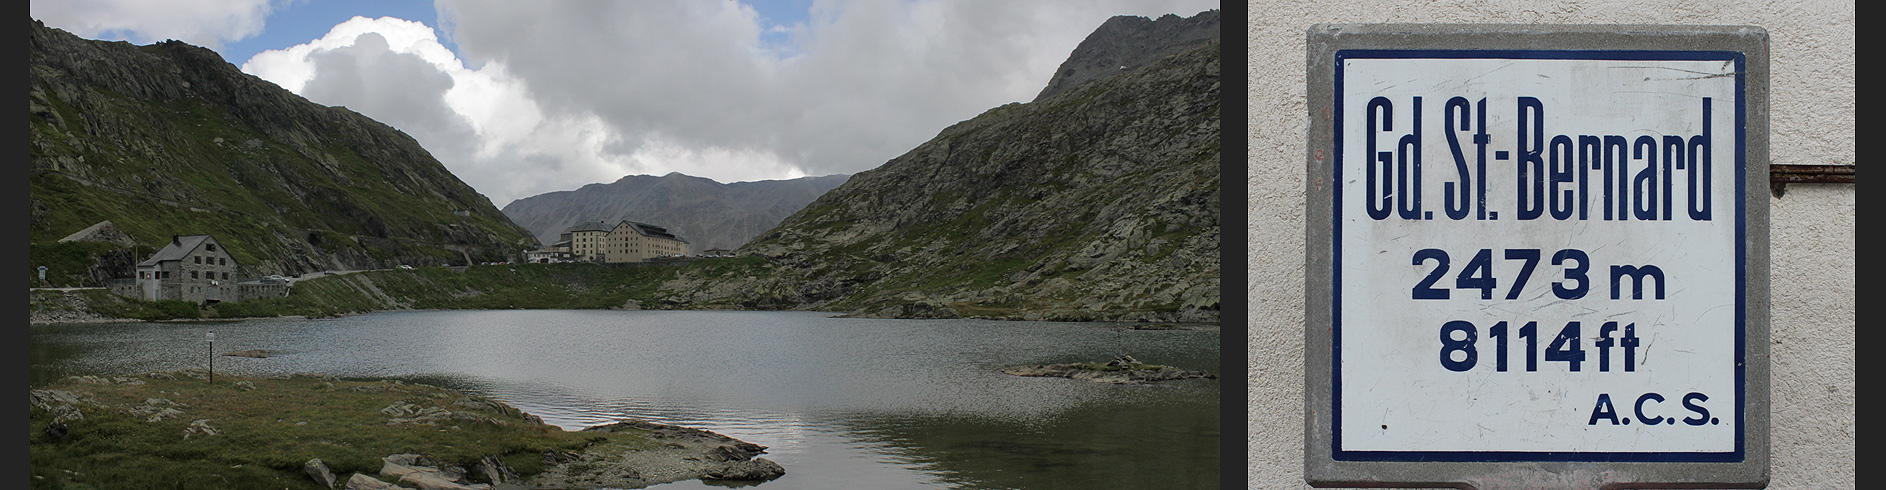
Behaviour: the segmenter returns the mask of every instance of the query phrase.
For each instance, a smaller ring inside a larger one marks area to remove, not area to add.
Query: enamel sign
[[[1305,480],[1316,487],[1609,488],[1614,486],[1759,487],[1768,480],[1768,200],[1767,33],[1750,26],[1390,24],[1319,24],[1308,29],[1305,344]]]
[[[1335,402],[1337,458],[1376,460],[1651,460],[1721,461],[1739,459],[1742,385],[1742,143],[1742,56],[1732,52],[1428,50],[1347,50],[1338,53],[1335,209]]]

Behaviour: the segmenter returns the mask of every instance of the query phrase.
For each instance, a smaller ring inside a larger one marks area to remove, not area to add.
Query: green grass
[[[675,268],[574,263],[472,266],[463,268],[421,267],[409,270],[373,271],[298,281],[287,297],[254,300],[218,305],[219,317],[247,317],[282,315],[326,316],[398,308],[427,309],[598,309],[619,307],[633,299],[647,308],[659,308],[655,295],[661,282],[675,277]]]
[[[296,281],[287,296],[203,305],[180,301],[147,301],[119,296],[104,290],[79,291],[92,313],[107,317],[150,321],[205,318],[244,318],[286,316],[324,317],[396,309],[602,309],[621,307],[633,300],[643,309],[683,308],[705,306],[664,302],[660,288],[662,283],[689,274],[724,279],[750,276],[771,277],[777,273],[762,257],[698,261],[686,266],[609,265],[588,263],[492,265],[461,267],[419,267],[414,269],[363,272]],[[35,312],[64,307],[51,297],[62,293],[40,290],[31,305]]]
[[[493,243],[474,243],[473,262],[496,261],[526,236],[493,208],[481,205],[469,188],[435,184],[450,174],[424,164],[384,166],[387,161],[420,158],[406,146],[369,144],[324,137],[306,149],[291,147],[238,122],[226,109],[194,98],[165,102],[144,101],[100,89],[88,89],[85,107],[75,107],[48,89],[47,106],[67,122],[65,131],[41,115],[29,118],[32,134],[42,142],[29,149],[34,161],[83,161],[56,172],[37,167],[28,177],[35,213],[29,227],[30,243],[41,245],[103,220],[110,220],[145,247],[159,248],[174,234],[212,234],[245,266],[288,263],[302,252],[284,242],[314,236],[323,252],[367,255],[383,262],[462,263],[465,257],[454,250],[465,236],[492,236]],[[354,236],[392,236],[369,248],[355,242]],[[328,126],[327,134],[357,133],[357,128]],[[475,212],[465,218],[451,214],[461,207]],[[78,122],[103,119],[89,126]]]
[[[96,258],[116,254],[127,254],[139,261],[156,251],[152,247],[142,246],[126,249],[112,244],[96,242],[65,242],[49,241],[45,243],[29,243],[29,262],[26,267],[31,287],[86,287],[103,285],[92,283],[87,272],[95,263]],[[40,282],[38,267],[47,266],[45,282]],[[127,269],[126,274],[132,273]]]
[[[40,388],[81,392],[101,406],[79,405],[84,419],[68,422],[68,434],[58,439],[46,431],[54,412],[37,407],[31,409],[29,428],[30,468],[34,488],[155,488],[320,488],[300,471],[306,461],[318,457],[343,481],[351,473],[377,474],[383,456],[399,453],[419,453],[467,467],[486,456],[501,456],[523,477],[542,471],[540,456],[546,450],[572,451],[603,443],[647,448],[656,443],[633,432],[605,433],[566,432],[554,426],[529,424],[516,409],[463,393],[432,386],[388,381],[342,380],[321,377],[247,378],[216,376],[214,384],[187,376],[172,378],[138,377],[140,385],[101,385],[65,380]],[[463,416],[430,425],[387,425],[392,417],[380,410],[394,404],[441,407]],[[180,404],[181,415],[152,422],[147,415],[128,411],[158,397]],[[195,420],[206,420],[218,433],[184,438],[185,429]],[[237,386],[238,380],[254,385],[253,391]]]

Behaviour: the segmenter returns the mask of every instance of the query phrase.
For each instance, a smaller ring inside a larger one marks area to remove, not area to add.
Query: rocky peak
[[[1220,10],[1209,10],[1187,18],[1168,13],[1156,20],[1138,16],[1116,16],[1109,19],[1082,41],[1066,60],[1061,64],[1047,85],[1034,100],[1038,102],[1052,95],[1089,82],[1139,68],[1148,63],[1179,51],[1194,43],[1220,37]]]

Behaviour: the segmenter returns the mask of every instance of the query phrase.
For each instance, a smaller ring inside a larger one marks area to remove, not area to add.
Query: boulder
[[[55,415],[53,421],[57,423],[67,423],[85,419],[83,413],[76,407],[69,405],[61,405],[53,410]]]
[[[419,490],[470,490],[474,487],[449,479],[440,474],[426,471],[415,471],[400,477],[400,483],[409,483]]]
[[[500,458],[493,456],[486,456],[471,468],[472,473],[482,475],[486,480],[495,484],[513,481],[519,477],[513,469]]]
[[[62,405],[90,404],[86,394],[80,392],[60,390],[31,390],[30,394],[31,406],[45,410],[53,410]]]
[[[764,447],[751,443],[739,442],[735,444],[715,446],[707,451],[707,458],[714,461],[745,461],[756,455],[764,452]]]
[[[46,426],[45,433],[54,440],[62,440],[69,433],[70,429],[66,423],[58,421],[53,421]]]
[[[346,483],[345,490],[414,490],[410,488],[390,483],[359,473],[354,473]]]
[[[214,436],[218,431],[213,427],[208,424],[209,419],[199,419],[190,423],[183,431],[184,435],[183,438],[187,440],[193,435]]]
[[[784,474],[784,470],[782,466],[765,458],[755,458],[750,460],[736,462],[714,469],[703,472],[701,478],[705,480],[725,480],[764,481],[778,478]]]
[[[326,488],[335,488],[337,481],[336,477],[324,463],[318,458],[314,458],[304,464],[304,472],[317,483]]]
[[[421,490],[451,490],[488,488],[488,486],[474,485],[465,480],[466,472],[464,468],[440,462],[421,454],[403,453],[383,457],[383,466],[379,474],[396,478],[402,483],[408,483]]]

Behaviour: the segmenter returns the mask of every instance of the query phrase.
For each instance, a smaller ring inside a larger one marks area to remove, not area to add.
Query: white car
[[[413,268],[409,265],[405,265],[403,264],[398,266],[398,268],[404,270],[409,270]]]

